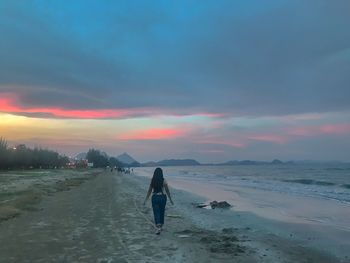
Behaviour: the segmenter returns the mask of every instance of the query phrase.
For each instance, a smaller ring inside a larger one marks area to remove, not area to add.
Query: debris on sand
[[[167,217],[174,218],[182,218],[182,216],[180,215],[172,214],[168,214]]]
[[[179,238],[187,238],[191,237],[191,235],[187,235],[183,234],[184,235],[178,235]]]
[[[194,207],[199,208],[204,208],[210,205],[203,203],[191,203]]]
[[[225,201],[218,201],[214,200],[208,204],[204,203],[192,203],[193,206],[197,208],[206,208],[210,206],[211,209],[220,208],[228,208],[232,207],[232,205]]]
[[[209,203],[211,204],[210,205],[212,209],[219,208],[229,208],[233,206],[228,203],[229,202],[223,201],[213,201]]]

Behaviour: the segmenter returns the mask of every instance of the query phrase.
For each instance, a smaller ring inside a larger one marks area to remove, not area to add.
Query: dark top
[[[153,188],[153,193],[155,194],[160,193],[164,194],[164,191],[163,190],[165,185],[167,184],[165,180],[164,179],[162,187]]]

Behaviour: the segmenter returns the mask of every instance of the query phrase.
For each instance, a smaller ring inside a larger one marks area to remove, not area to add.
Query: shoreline
[[[154,234],[152,207],[149,201],[146,206],[141,206],[149,184],[149,178],[133,175],[124,175],[102,170],[98,175],[64,191],[57,191],[42,197],[33,210],[26,210],[20,215],[9,220],[0,222],[0,253],[4,262],[147,262],[233,262],[249,263],[254,262],[283,262],[287,263],[298,262],[344,262],[322,252],[306,247],[294,240],[279,237],[272,233],[267,233],[256,227],[265,221],[259,219],[256,224],[246,221],[245,213],[217,209],[212,210],[193,208],[191,202],[202,202],[204,198],[187,192],[171,188],[175,206],[167,205],[164,231],[158,236]]]
[[[287,246],[298,246],[302,250],[309,250],[316,254],[322,254],[322,260],[329,257],[329,261],[318,261],[321,262],[348,262],[350,257],[349,252],[350,245],[347,232],[341,229],[336,229],[312,223],[309,224],[292,222],[262,217],[250,211],[237,210],[237,203],[239,199],[233,200],[231,191],[226,197],[231,199],[210,199],[209,194],[213,192],[213,188],[207,185],[196,182],[193,184],[198,184],[196,191],[187,192],[194,189],[189,181],[184,184],[179,184],[175,183],[175,187],[182,195],[187,196],[196,203],[201,203],[215,200],[220,201],[228,201],[234,206],[229,210],[194,208],[188,205],[193,201],[183,202],[183,212],[197,224],[216,231],[220,231],[220,228],[227,228],[231,227],[243,229],[249,229],[253,231],[247,231],[243,235],[248,235],[250,239],[259,240],[251,246],[257,250],[266,249],[264,244],[271,242],[270,247],[266,248],[270,251],[275,250],[275,254],[279,254],[277,249],[273,247],[280,243],[290,244]],[[167,178],[171,188],[171,182],[175,182],[176,178]],[[286,248],[284,253],[294,253]],[[214,193],[217,197],[222,195]],[[180,199],[186,199],[185,196]],[[197,191],[200,187],[201,191]],[[144,178],[144,175],[139,176]],[[245,189],[240,190],[245,191]]]

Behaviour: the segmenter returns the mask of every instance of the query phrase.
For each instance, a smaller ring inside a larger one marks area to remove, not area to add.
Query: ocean
[[[259,216],[270,219],[293,223],[320,224],[350,231],[350,164],[285,164],[281,165],[244,165],[222,166],[198,166],[176,167],[163,167],[164,175],[171,187],[191,192],[205,198],[208,202],[214,200],[227,201],[233,205],[233,210],[251,212]],[[138,175],[151,177],[155,168],[151,167],[134,169]]]

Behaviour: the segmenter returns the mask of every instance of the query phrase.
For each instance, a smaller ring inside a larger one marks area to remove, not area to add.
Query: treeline
[[[105,153],[95,149],[89,149],[88,153],[87,151],[86,159],[87,159],[89,163],[93,163],[93,167],[96,168],[104,168],[108,166],[113,167],[124,167],[125,165],[116,158],[114,157],[110,157]]]
[[[23,144],[17,146],[13,148],[9,148],[6,140],[0,137],[0,169],[18,169],[41,168],[45,169],[63,167],[69,162],[69,158],[65,156],[59,155],[57,152],[45,149],[37,148],[32,149],[27,147]]]

